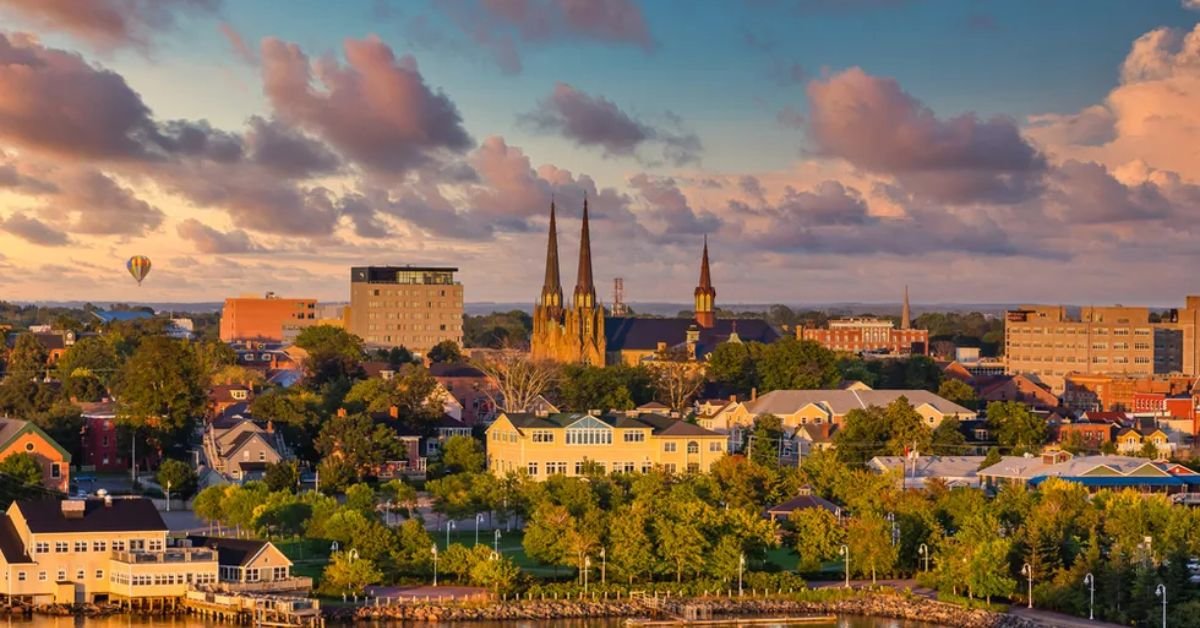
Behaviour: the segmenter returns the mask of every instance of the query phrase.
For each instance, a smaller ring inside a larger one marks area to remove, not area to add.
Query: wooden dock
[[[818,624],[829,624],[836,623],[836,616],[832,615],[822,616],[768,617],[757,617],[689,620],[681,618],[661,620],[641,619],[629,619],[625,622],[627,626],[642,628],[650,628],[676,626],[752,626],[775,625]]]
[[[188,591],[180,603],[189,613],[215,621],[275,628],[324,627],[324,621],[317,601],[306,598],[241,594],[232,594],[193,590]]]

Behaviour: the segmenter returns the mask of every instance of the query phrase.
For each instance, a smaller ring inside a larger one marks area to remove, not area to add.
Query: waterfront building
[[[348,331],[362,338],[368,347],[379,348],[405,347],[416,354],[423,355],[440,342],[449,340],[461,345],[464,305],[463,286],[453,278],[458,268],[425,266],[370,266],[351,268],[351,297],[348,319]]]
[[[1149,460],[1145,458],[1114,455],[1096,455],[1075,457],[1064,451],[1048,451],[1039,456],[1006,456],[996,463],[980,470],[978,474],[987,488],[997,489],[1006,482],[1035,487],[1051,478],[1082,484],[1090,491],[1129,488],[1144,492],[1162,492],[1187,496],[1200,490],[1200,474],[1178,464]]]

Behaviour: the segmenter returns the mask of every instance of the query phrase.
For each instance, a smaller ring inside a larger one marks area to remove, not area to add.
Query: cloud
[[[522,64],[518,42],[529,44],[543,44],[551,42],[589,40],[601,43],[636,46],[650,52],[656,46],[640,8],[631,0],[440,0],[434,4],[452,19],[454,24],[477,45],[490,52],[494,61],[504,72],[511,74],[521,72]],[[428,21],[418,17],[424,30],[428,29]]]
[[[247,43],[240,33],[235,28],[230,22],[222,21],[219,25],[219,30],[229,43],[232,51],[237,57],[247,64],[254,66],[258,65],[259,59],[257,51]]]
[[[176,230],[178,235],[185,240],[190,241],[198,252],[209,254],[231,254],[250,253],[262,251],[261,247],[253,242],[246,232],[239,229],[223,232],[206,225],[193,218],[189,218],[178,224]]]
[[[520,120],[535,129],[545,132],[555,132],[583,147],[602,147],[606,156],[634,156],[636,150],[644,145],[654,143],[661,146],[663,157],[678,166],[698,160],[701,147],[699,138],[692,133],[651,126],[622,111],[616,104],[602,96],[593,96],[562,82],[556,84],[552,93],[540,102],[535,110],[521,116]],[[672,121],[678,127],[678,119],[673,117]]]
[[[934,200],[951,203],[991,202],[1010,203],[1025,200],[1038,192],[1046,160],[1022,136],[1014,121],[999,116],[983,121],[971,113],[941,120],[927,107],[902,90],[895,80],[872,76],[855,67],[827,78],[811,82],[807,90],[811,106],[808,135],[822,155],[841,158],[865,170],[893,175],[910,190]]]
[[[215,13],[221,4],[220,0],[0,0],[0,14],[7,13],[41,29],[68,34],[84,41],[101,50],[109,50],[126,46],[144,49],[149,48],[154,38],[174,29],[179,16]]]
[[[0,230],[7,232],[32,244],[43,246],[63,246],[71,243],[67,234],[33,217],[28,216],[18,211],[6,219],[0,218]]]
[[[630,186],[648,203],[651,210],[651,218],[663,224],[662,234],[670,236],[682,234],[701,234],[715,232],[721,225],[721,220],[710,212],[696,211],[689,205],[687,199],[678,187],[674,179],[667,177],[652,177],[642,172],[629,179]]]
[[[344,43],[345,65],[327,57],[313,63],[298,46],[272,38],[264,39],[262,46],[262,69],[265,92],[278,117],[306,129],[323,139],[347,157],[373,172],[390,175],[402,174],[446,155],[461,153],[471,146],[472,140],[463,127],[460,114],[451,99],[427,86],[412,56],[396,57],[390,48],[376,37],[362,40],[347,39]]]
[[[267,119],[253,115],[248,122],[249,127],[245,135],[246,145],[252,161],[277,175],[289,178],[304,178],[332,174],[338,171],[342,164],[338,156],[323,143],[276,119]]]
[[[98,235],[138,236],[158,228],[162,223],[164,215],[160,209],[137,197],[133,190],[120,184],[109,175],[94,169],[82,168],[68,173],[57,181],[62,191],[50,200],[40,213],[44,217],[52,218],[55,223],[62,225],[71,233]]]
[[[0,188],[31,195],[51,194],[57,192],[58,188],[55,184],[36,175],[31,175],[23,172],[22,165],[11,159],[2,151],[0,151]]]
[[[1200,0],[1182,0],[1182,6],[1189,9],[1200,10]]]

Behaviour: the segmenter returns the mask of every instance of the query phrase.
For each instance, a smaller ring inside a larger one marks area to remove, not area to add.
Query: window
[[[641,466],[642,473],[650,473],[653,469],[653,464],[648,461],[644,461]]]
[[[149,551],[162,551],[164,545],[162,540],[155,539],[149,541]]]
[[[22,570],[17,572],[17,580],[22,582],[26,580],[26,572]]]
[[[536,443],[550,443],[554,442],[554,433],[550,430],[533,430],[532,435],[532,441]]]
[[[46,542],[37,542],[35,545],[35,553],[42,554],[49,553],[49,544]]]
[[[699,463],[693,463],[688,463],[687,468],[687,473],[692,474],[699,473],[700,469]]]
[[[104,573],[102,569],[97,569],[95,572],[95,578],[99,580],[104,578]]]
[[[65,569],[59,569],[57,573],[57,580],[60,581],[65,581],[66,579],[66,573],[67,573]]]
[[[78,553],[88,552],[88,541],[76,541],[74,544],[74,552]]]
[[[69,544],[64,541],[56,541],[55,544],[55,553],[65,553],[69,551]]]
[[[546,475],[565,475],[567,472],[567,462],[548,462],[546,465]]]
[[[85,579],[86,577],[86,573],[84,569],[78,569],[77,572],[76,576],[76,580],[80,581]]]
[[[121,540],[116,540],[112,541],[112,550],[120,552],[125,550],[126,545],[125,541]]]
[[[676,465],[673,463],[669,463],[664,465],[664,471],[669,474],[676,474]]]
[[[676,452],[676,442],[665,442],[663,446],[663,451],[668,453],[672,453]]]
[[[583,427],[581,428],[568,428],[566,431],[566,444],[571,445],[595,445],[599,444],[606,445],[612,443],[612,429],[605,427]]]
[[[92,545],[94,552],[104,552],[106,549],[106,541],[94,541]]]
[[[714,441],[709,443],[709,452],[720,452],[723,450],[721,442],[717,441]]]
[[[25,446],[25,451],[30,452],[34,451],[34,445],[32,442],[28,442]]]
[[[38,580],[41,581],[46,581],[48,577],[47,572],[45,571],[39,571],[38,574]]]
[[[143,551],[145,548],[145,540],[141,539],[131,539],[129,542],[129,547],[131,551]]]
[[[623,438],[624,442],[645,442],[645,432],[641,430],[632,430],[630,431],[626,431]]]
[[[700,450],[699,445],[696,441],[690,441],[687,445],[687,454],[698,454]]]
[[[529,476],[538,476],[538,462],[530,462],[527,466],[527,472]]]

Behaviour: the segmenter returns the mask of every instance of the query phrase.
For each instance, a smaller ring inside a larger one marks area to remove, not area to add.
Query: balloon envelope
[[[139,286],[151,270],[151,260],[147,257],[138,255],[132,257],[127,261],[126,265],[129,272],[137,282]]]

